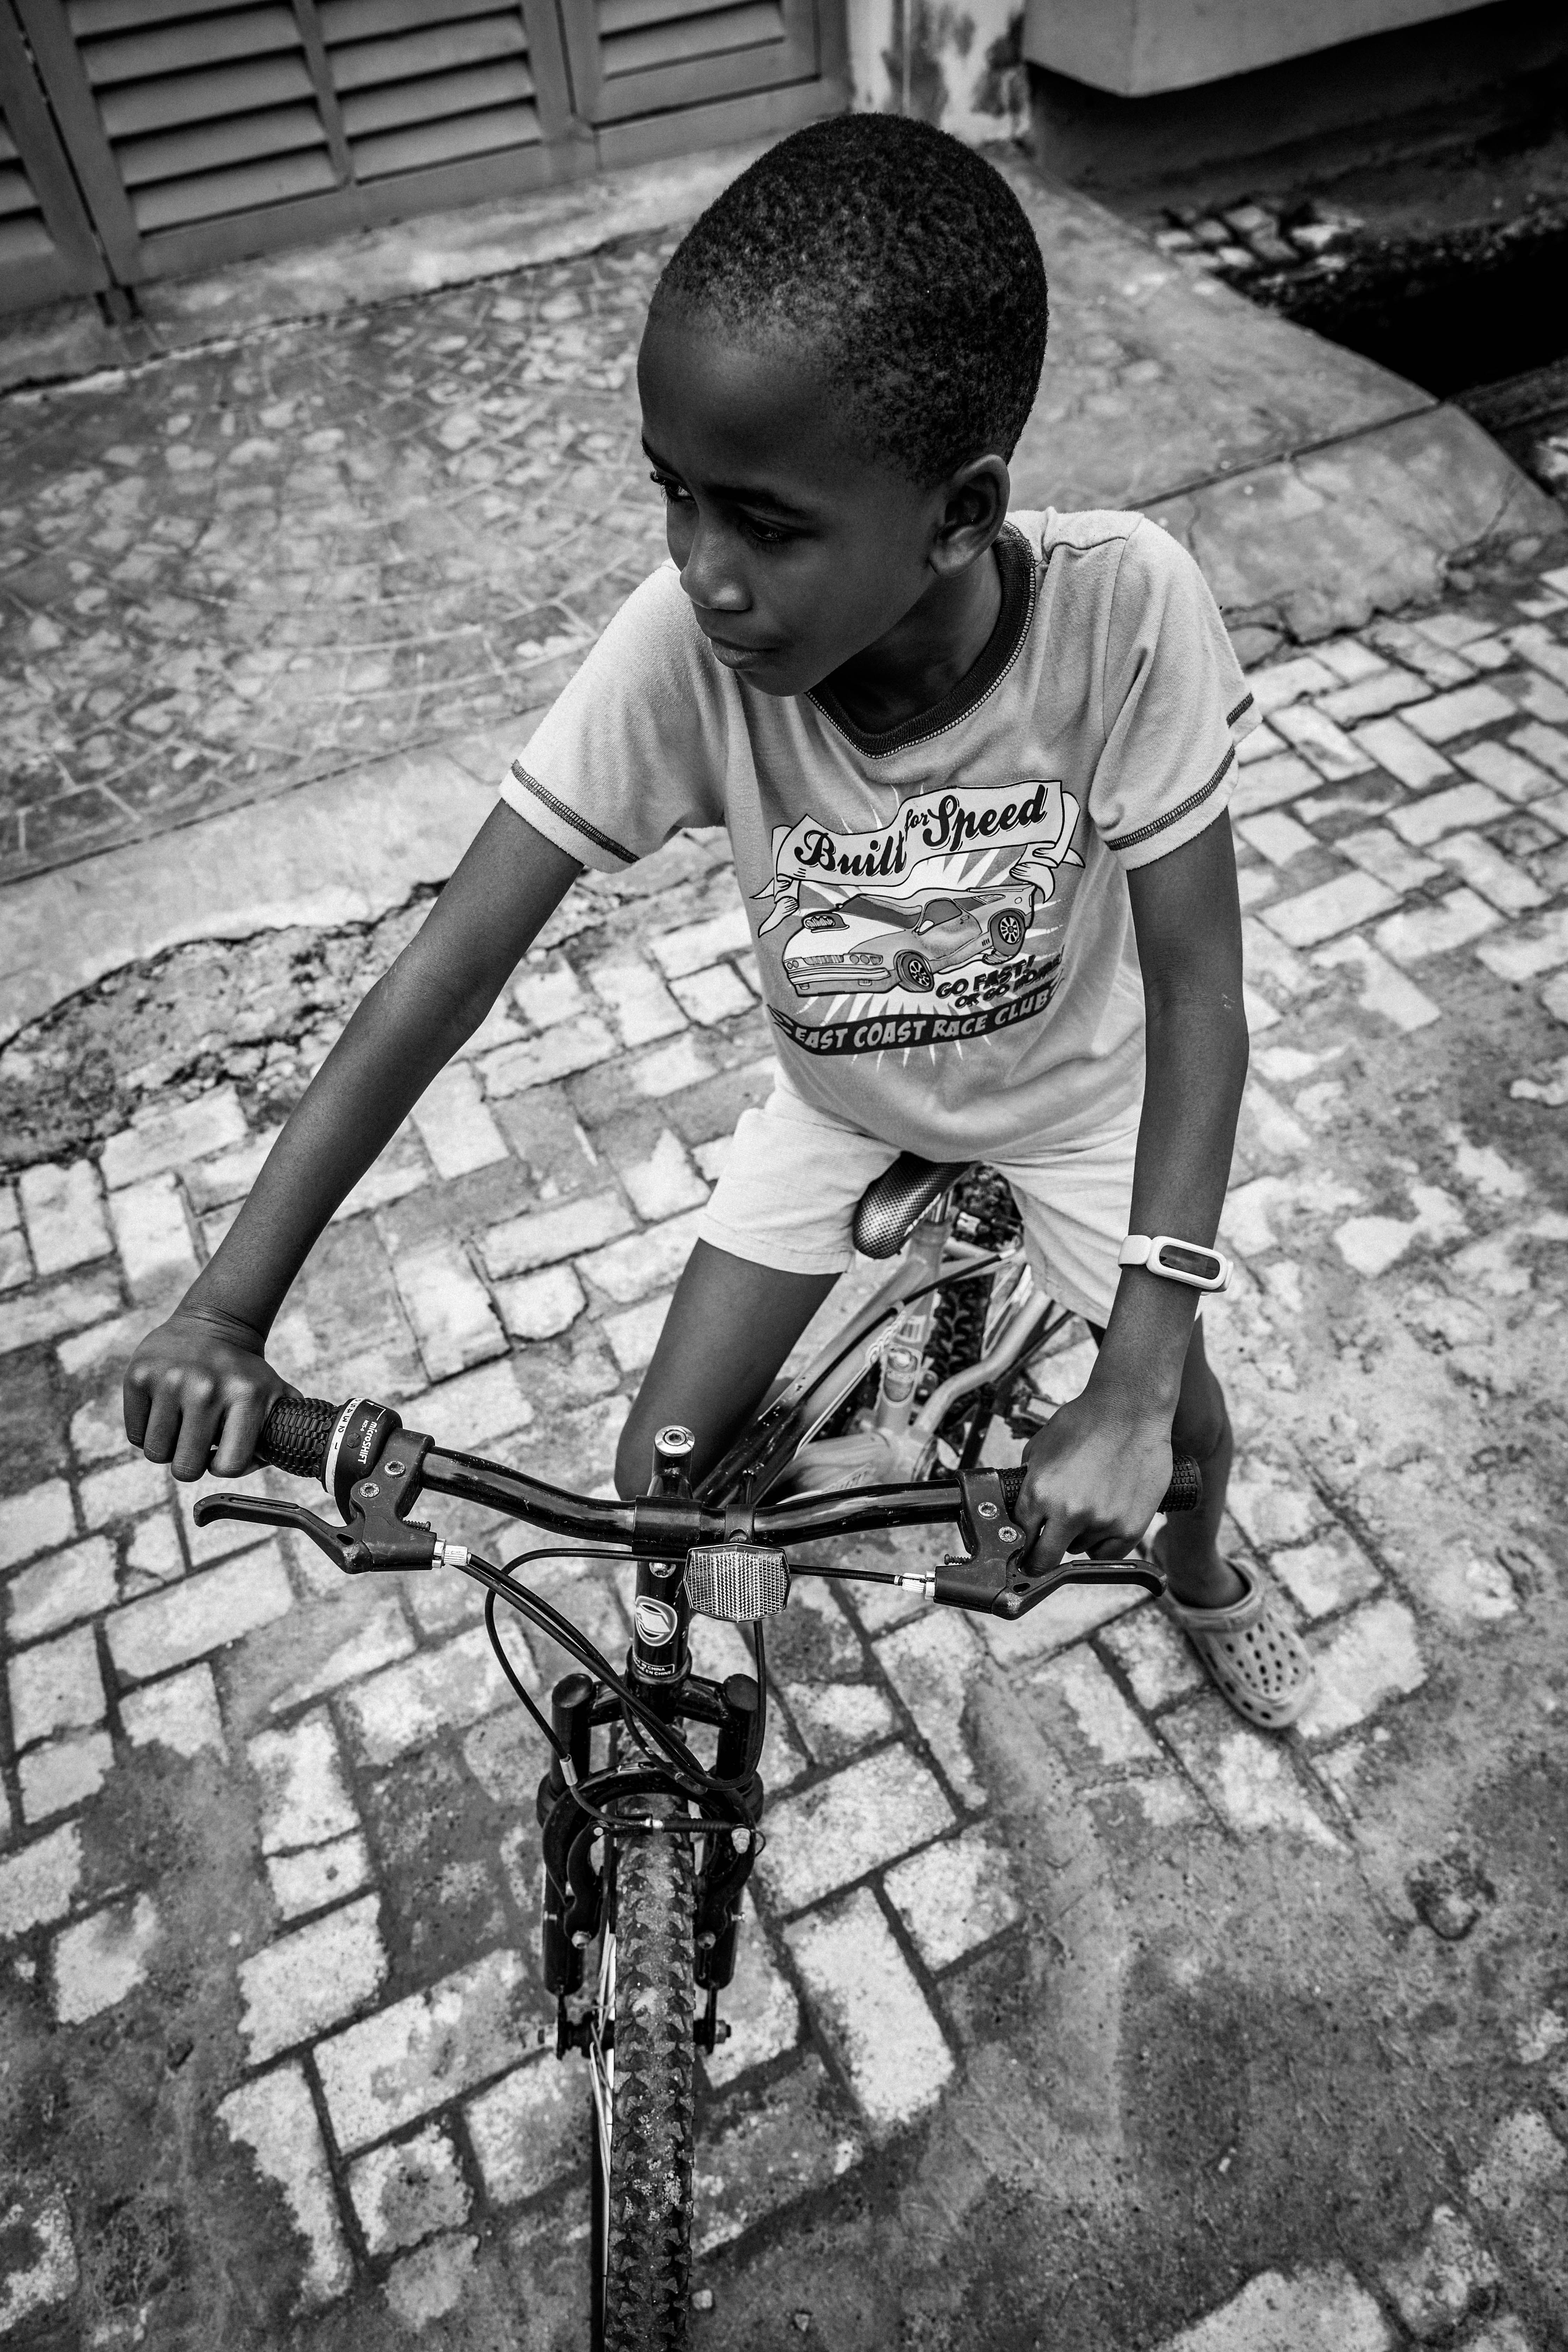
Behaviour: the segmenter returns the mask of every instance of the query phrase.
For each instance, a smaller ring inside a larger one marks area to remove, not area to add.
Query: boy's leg
[[[1205,1609],[1226,1607],[1241,1599],[1246,1588],[1243,1580],[1219,1553],[1218,1538],[1235,1448],[1223,1391],[1206,1359],[1201,1317],[1194,1323],[1184,1363],[1181,1391],[1172,1431],[1173,1453],[1194,1459],[1203,1474],[1204,1498],[1198,1510],[1173,1514],[1167,1520],[1158,1540],[1158,1552],[1173,1597],[1184,1606]]]
[[[794,1273],[754,1263],[699,1239],[679,1283],[659,1339],[621,1438],[616,1466],[616,1487],[625,1497],[644,1494],[650,1480],[654,1433],[669,1423],[685,1423],[697,1438],[691,1475],[698,1478],[711,1467],[757,1410],[793,1346],[838,1278],[837,1274]]]

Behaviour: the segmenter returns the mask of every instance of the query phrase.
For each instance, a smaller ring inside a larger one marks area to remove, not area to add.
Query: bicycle
[[[556,2056],[584,2055],[591,2088],[591,2301],[593,2352],[681,2352],[687,2341],[696,2050],[712,2053],[722,2034],[717,2002],[735,1969],[741,1896],[763,1843],[760,1760],[766,1732],[766,1621],[785,1608],[793,1578],[836,1577],[912,1587],[936,1604],[1016,1619],[1068,1583],[1132,1583],[1158,1595],[1165,1579],[1150,1559],[1068,1560],[1032,1575],[1013,1509],[1024,1473],[978,1461],[997,1414],[1016,1436],[1041,1424],[1044,1404],[1016,1392],[1069,1317],[1038,1292],[1024,1262],[1012,1196],[986,1171],[902,1159],[867,1192],[856,1217],[862,1253],[902,1261],[824,1356],[788,1383],[695,1489],[688,1475],[692,1433],[673,1426],[658,1433],[649,1492],[631,1502],[579,1495],[480,1458],[441,1448],[375,1402],[285,1399],[270,1412],[257,1460],[321,1482],[339,1506],[341,1526],[272,1496],[211,1495],[195,1505],[198,1523],[226,1517],[292,1528],[315,1543],[346,1573],[452,1567],[486,1587],[485,1623],[506,1679],[543,1735],[552,1757],[536,1798],[542,1846],[542,1955],[544,1986],[556,1999]],[[563,1556],[630,1558],[637,1565],[632,1641],[623,1674],[562,1612],[515,1578],[531,1561]],[[424,1492],[452,1496],[576,1540],[573,1547],[539,1547],[499,1566],[440,1538],[409,1512]],[[947,1521],[957,1526],[964,1549],[931,1569],[840,1568],[785,1547]],[[559,1643],[581,1668],[556,1682],[545,1718],[499,1639],[497,1606],[503,1601]],[[751,1625],[754,1671],[715,1682],[692,1672],[689,1632],[694,1615]],[[1163,1510],[1194,1507],[1203,1492],[1195,1465],[1177,1461]],[[681,1733],[700,1725],[716,1736],[709,1767]],[[597,1941],[596,1965],[584,1997],[587,1954]]]

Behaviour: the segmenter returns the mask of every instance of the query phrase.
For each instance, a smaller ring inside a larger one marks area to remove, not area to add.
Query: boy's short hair
[[[973,149],[919,120],[862,112],[819,121],[783,140],[742,173],[697,220],[666,265],[650,311],[706,312],[739,334],[809,335],[836,389],[846,395],[852,429],[879,456],[924,486],[983,453],[1009,457],[1034,404],[1047,341],[1047,286],[1040,248],[1018,200],[1002,175]]]

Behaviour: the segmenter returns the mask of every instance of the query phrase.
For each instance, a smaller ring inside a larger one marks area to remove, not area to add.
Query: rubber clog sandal
[[[1208,1610],[1184,1606],[1167,1591],[1162,1606],[1188,1638],[1219,1692],[1243,1718],[1263,1729],[1283,1730],[1296,1721],[1311,1696],[1315,1677],[1312,1661],[1274,1594],[1257,1573],[1237,1560],[1228,1562],[1247,1588],[1238,1601],[1226,1606]]]

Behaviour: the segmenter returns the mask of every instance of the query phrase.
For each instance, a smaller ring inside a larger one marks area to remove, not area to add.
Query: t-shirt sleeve
[[[1237,743],[1258,722],[1253,702],[1212,594],[1193,558],[1160,527],[1142,519],[1125,542],[1110,601],[1102,682],[1104,745],[1089,792],[1089,816],[1103,841],[1127,869],[1155,862],[1201,833],[1227,804],[1235,786]]]
[[[613,873],[651,854],[681,827],[721,824],[728,723],[721,671],[704,645],[673,567],[666,564],[638,586],[623,604],[539,726],[501,787],[501,798],[540,832],[586,866]]]

